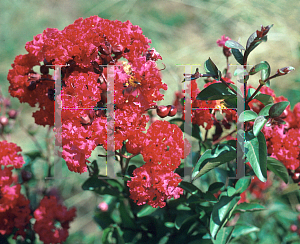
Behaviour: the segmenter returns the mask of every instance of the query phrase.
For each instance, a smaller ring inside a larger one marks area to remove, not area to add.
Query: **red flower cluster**
[[[23,157],[17,153],[21,152],[21,148],[13,143],[9,143],[6,141],[1,141],[0,144],[1,151],[0,154],[0,234],[5,235],[11,234],[15,227],[17,230],[14,236],[15,239],[18,235],[25,237],[25,229],[31,218],[30,213],[29,202],[20,192],[21,188],[21,184],[14,184],[14,179],[12,173],[13,168],[21,168],[24,163]],[[14,167],[6,167],[11,165]]]
[[[76,210],[75,208],[68,210],[65,206],[59,205],[55,196],[47,196],[42,199],[38,208],[34,212],[34,216],[36,220],[34,227],[35,232],[39,234],[40,238],[45,244],[58,243],[62,243],[67,240],[68,235],[69,223],[74,219]],[[60,225],[60,227],[56,226]]]
[[[97,145],[101,145],[107,150],[107,113],[105,109],[107,101],[107,90],[108,68],[103,65],[118,65],[114,67],[114,113],[115,119],[114,130],[115,150],[121,149],[123,142],[127,140],[132,141],[132,136],[140,134],[149,118],[143,115],[147,109],[156,104],[155,102],[164,99],[158,89],[168,89],[162,82],[160,73],[155,61],[162,58],[154,49],[149,49],[150,40],[143,35],[140,27],[132,25],[130,21],[124,22],[106,20],[96,16],[84,19],[80,18],[63,30],[48,28],[41,34],[34,37],[33,41],[27,43],[25,47],[29,54],[17,56],[7,77],[10,82],[9,90],[12,96],[18,97],[21,102],[27,102],[32,106],[39,104],[40,110],[34,113],[36,124],[54,126],[54,78],[49,75],[49,69],[54,69],[55,65],[62,65],[62,87],[61,96],[55,97],[62,105],[62,128],[57,128],[57,143],[61,144],[63,148],[62,155],[71,171],[82,173],[87,171],[87,160]],[[33,71],[33,66],[40,66],[40,75]],[[118,62],[120,58],[126,59],[127,62]]]
[[[146,163],[142,167],[135,169],[133,173],[134,177],[127,184],[130,189],[130,197],[137,202],[137,205],[148,204],[154,207],[163,207],[166,205],[165,200],[173,197],[177,200],[183,192],[183,190],[177,186],[182,181],[179,175],[173,172],[180,164],[185,155],[189,154],[191,145],[186,141],[183,140],[183,133],[177,126],[165,121],[155,121],[149,128],[143,139],[135,143],[141,145],[143,158]],[[185,152],[185,146],[186,144],[187,151]]]

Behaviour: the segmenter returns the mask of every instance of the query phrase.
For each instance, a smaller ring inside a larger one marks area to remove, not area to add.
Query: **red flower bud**
[[[223,46],[223,53],[226,57],[230,57],[232,54],[230,50],[230,48],[228,48],[225,46]]]
[[[16,110],[10,110],[8,113],[9,118],[11,119],[15,119],[18,113]]]
[[[164,106],[158,106],[157,109],[157,115],[162,118],[166,117],[167,116],[168,116],[170,109],[170,107]]]
[[[166,107],[170,109],[168,115],[169,116],[173,117],[174,116],[175,116],[177,112],[177,108],[176,107],[172,105],[169,105]]]

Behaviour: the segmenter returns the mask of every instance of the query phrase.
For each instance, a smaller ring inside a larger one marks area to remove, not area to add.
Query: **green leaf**
[[[235,186],[236,192],[236,193],[240,193],[240,194],[244,192],[249,186],[251,182],[251,177],[249,176],[245,177],[243,177],[238,180]]]
[[[189,182],[183,181],[181,181],[178,186],[188,192],[192,194],[193,195],[195,195],[202,196],[203,194],[201,190],[193,184]]]
[[[224,226],[231,216],[233,211],[237,205],[238,201],[240,200],[240,196],[231,196],[233,197],[222,196],[219,202],[218,202],[214,205],[210,219],[210,229],[211,235],[213,239],[216,239],[216,236],[221,227]]]
[[[235,96],[233,97],[229,97],[231,98],[224,99],[224,103],[225,103],[224,105],[228,108],[236,109],[237,107],[237,97]]]
[[[232,237],[236,238],[242,236],[246,235],[253,232],[258,232],[260,229],[255,226],[251,225],[247,223],[243,223],[245,224],[238,224],[236,225],[234,230],[232,234]]]
[[[288,172],[286,168],[281,162],[276,159],[271,157],[267,157],[267,168],[271,171],[276,175],[282,179],[287,185],[289,177],[289,176]]]
[[[243,65],[243,54],[237,49],[232,49],[231,51],[236,60],[239,64]]]
[[[225,229],[225,227],[220,229],[219,233],[217,235],[216,240],[212,239],[214,244],[229,244],[230,239],[235,228],[234,226],[229,226],[231,227],[226,227]]]
[[[258,136],[256,138],[253,133],[248,131],[249,132],[245,132],[245,154],[251,165],[253,170],[256,175],[261,181],[266,182],[267,178],[267,152],[266,141],[263,133],[259,132]]]
[[[212,77],[218,77],[219,74],[218,73],[219,70],[218,69],[211,59],[209,58],[205,63],[204,67],[206,71],[206,73],[212,75]]]
[[[251,121],[256,119],[257,117],[257,113],[251,110],[245,110],[247,111],[243,111],[240,115],[238,121],[243,122]]]
[[[224,144],[222,145],[217,145],[217,146],[214,150],[209,149],[205,151],[205,152],[200,158],[196,165],[192,174],[192,177],[195,179],[205,174],[206,173],[222,164],[229,162],[234,159],[236,158],[236,148],[229,145]]]
[[[255,120],[254,122],[253,131],[254,136],[258,136],[259,133],[264,126],[266,124],[268,119],[264,116],[258,116]]]
[[[283,102],[279,102],[273,105],[272,106],[269,111],[269,114],[271,118],[274,118],[279,117],[288,106],[290,103],[287,101],[281,101]]]
[[[130,216],[128,208],[127,209],[123,201],[122,200],[118,203],[120,203],[119,207],[119,211],[122,222],[122,224],[124,224],[127,228],[131,228],[134,229],[136,225],[132,217]]]
[[[234,213],[239,212],[251,212],[265,210],[265,207],[257,203],[249,203],[243,202],[245,203],[240,203],[235,209]]]
[[[119,196],[120,192],[124,191],[123,190],[123,186],[116,180],[107,178],[106,176],[100,175],[98,176],[100,177],[104,179],[99,179],[97,175],[89,178],[83,183],[82,188],[83,190],[87,190],[94,191],[98,194],[103,195],[107,194],[110,195],[115,196]]]
[[[112,227],[108,227],[104,229],[102,233],[102,243],[105,244],[109,244],[109,239],[108,241],[109,235],[109,234],[113,232],[113,228]]]
[[[210,85],[204,89],[198,94],[196,99],[199,100],[217,100],[236,97],[236,94],[228,88],[225,84],[221,83],[215,83]],[[232,86],[233,88],[235,87],[233,86]]]
[[[224,185],[224,183],[220,182],[215,182],[209,186],[208,191],[208,192],[213,193],[213,194],[218,192]]]
[[[247,96],[247,100],[253,95],[256,89],[253,88],[249,88],[248,91]],[[256,93],[259,94],[261,94],[261,92]]]
[[[269,65],[267,62],[263,61],[261,63],[257,64],[253,67],[251,68],[249,74],[252,75],[253,75],[257,73],[262,70],[266,69],[268,70],[270,66]]]
[[[122,235],[123,235],[123,234],[119,226],[117,225],[115,225],[114,231],[114,235],[115,233],[117,237],[117,243],[120,244],[125,244],[125,242]]]
[[[232,40],[229,40],[225,42],[225,46],[229,48],[238,49],[245,50],[245,49],[242,45],[237,42]]]
[[[192,211],[187,211],[179,210],[178,209],[177,214],[175,221],[175,226],[177,230],[179,230],[183,224],[187,221],[189,221],[189,218],[193,218],[198,217],[200,216],[194,214]]]
[[[256,99],[263,103],[265,105],[269,104],[274,102],[274,101],[273,97],[267,94],[260,93],[260,94],[255,95],[253,99]]]
[[[137,217],[143,217],[147,216],[151,214],[157,210],[157,208],[153,208],[153,207],[149,205],[145,205],[137,214]]]
[[[263,62],[267,64],[268,66],[268,68],[266,69],[261,70],[261,80],[264,81],[268,78],[269,78],[271,72],[271,68],[268,62],[266,61],[262,61],[261,63]]]
[[[269,104],[267,105],[259,112],[259,116],[269,116],[269,111],[271,107],[273,104]]]

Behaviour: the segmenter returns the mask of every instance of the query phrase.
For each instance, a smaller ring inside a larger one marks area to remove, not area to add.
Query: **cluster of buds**
[[[19,111],[12,109],[10,109],[11,105],[11,103],[9,99],[8,98],[4,98],[0,92],[0,130],[0,134],[6,133],[10,131],[5,128],[12,127],[12,123],[10,123],[10,120],[15,120]]]
[[[173,105],[170,105],[166,106],[159,106],[155,109],[157,110],[157,115],[162,118],[167,117],[165,116],[169,116],[171,117],[175,116],[177,112],[177,108]]]

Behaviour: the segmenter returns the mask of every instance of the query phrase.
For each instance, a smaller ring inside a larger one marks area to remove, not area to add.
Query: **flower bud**
[[[293,232],[296,232],[298,229],[298,227],[294,224],[290,226],[290,230]]]
[[[162,118],[166,117],[167,116],[168,116],[170,109],[170,107],[164,106],[158,106],[157,109],[157,115]]]
[[[99,203],[98,208],[99,209],[103,212],[107,212],[109,207],[107,203],[103,201],[104,202]]]
[[[12,111],[11,109],[8,113],[9,118],[11,119],[15,119],[18,113],[17,111],[12,109]]]
[[[223,53],[226,57],[230,57],[232,54],[230,50],[230,48],[228,48],[225,46],[223,46]]]
[[[177,108],[173,105],[169,105],[167,106],[170,110],[168,114],[168,116],[172,116],[171,117],[175,116],[177,112]]]
[[[23,182],[25,182],[29,181],[32,177],[32,173],[30,171],[23,170],[21,171],[21,175]]]
[[[49,67],[45,65],[41,65],[43,66],[40,66],[40,72],[44,75],[49,74]]]
[[[6,126],[8,123],[9,122],[7,117],[3,116],[0,117],[0,122],[2,126]]]

